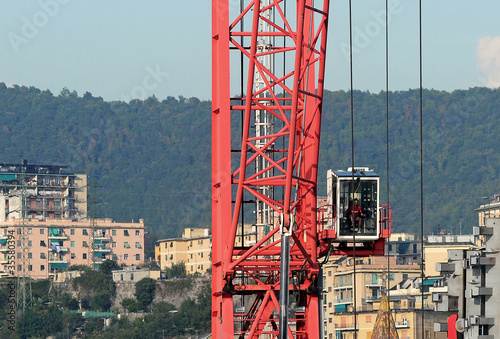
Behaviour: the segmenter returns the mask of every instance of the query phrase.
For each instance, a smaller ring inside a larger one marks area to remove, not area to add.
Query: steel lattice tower
[[[17,307],[24,314],[27,308],[31,308],[32,304],[32,298],[31,277],[29,267],[30,263],[29,256],[29,235],[27,229],[27,201],[26,178],[25,171],[26,173],[26,161],[23,159],[21,166],[20,184],[21,192],[21,218],[19,240],[21,248],[17,251],[21,253],[21,260],[18,264],[21,270],[18,270],[16,299]]]
[[[243,1],[239,12],[226,0],[213,0],[212,23],[213,70],[212,97],[212,230],[213,234],[212,261],[212,338],[274,338],[279,335],[280,297],[280,282],[289,287],[288,291],[293,292],[295,311],[288,321],[289,326],[283,331],[291,338],[319,338],[319,293],[317,289],[319,274],[318,256],[324,247],[319,246],[316,215],[318,154],[323,96],[327,22],[329,1],[300,0],[293,2],[275,0]],[[235,245],[237,232],[245,221],[244,204],[252,204],[257,216],[274,215],[278,217],[249,221],[254,224],[269,223],[269,233],[261,235],[254,244]],[[289,274],[281,275],[279,258],[282,248],[282,238],[291,239],[286,262]],[[243,74],[244,95],[231,97],[239,74]],[[245,295],[250,302],[236,312],[234,298],[238,295]]]

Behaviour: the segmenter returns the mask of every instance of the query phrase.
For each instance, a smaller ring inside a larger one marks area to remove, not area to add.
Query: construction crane
[[[358,247],[355,234],[340,234],[332,222],[335,208],[332,200],[325,206],[318,208],[317,181],[329,5],[329,0],[300,0],[294,1],[272,0],[212,0],[212,290],[212,338],[320,338],[320,258],[330,253],[351,254],[355,251],[361,255],[382,254],[387,225],[364,236]],[[378,223],[389,218],[380,216]]]

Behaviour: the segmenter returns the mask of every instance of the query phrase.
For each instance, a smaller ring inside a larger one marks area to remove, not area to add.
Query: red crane
[[[320,269],[318,258],[326,254],[336,236],[334,231],[320,233],[318,226],[317,191],[318,159],[322,109],[329,0],[318,1],[308,0],[286,1],[280,0],[212,0],[212,93],[212,338],[218,338],[293,338],[320,338],[319,303],[320,292],[318,288]],[[339,253],[351,253],[344,245]],[[292,307],[289,320],[289,303]]]

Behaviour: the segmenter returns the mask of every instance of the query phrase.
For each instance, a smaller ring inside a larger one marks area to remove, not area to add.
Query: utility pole
[[[25,314],[26,309],[32,307],[32,297],[31,278],[29,268],[30,261],[28,256],[29,250],[29,235],[27,229],[27,207],[26,175],[25,175],[27,160],[23,159],[21,166],[20,184],[21,194],[21,219],[19,239],[21,246],[17,252],[21,254],[21,260],[18,264],[17,291],[16,298],[17,308]]]
[[[91,265],[92,269],[96,269],[96,262],[97,260],[95,250],[95,240],[97,228],[97,213],[96,209],[97,207],[96,192],[96,188],[95,177],[91,177],[91,183],[89,189],[88,199],[90,210],[89,216],[90,220],[90,226],[91,228],[89,234],[89,244],[90,248],[89,253],[89,258]]]

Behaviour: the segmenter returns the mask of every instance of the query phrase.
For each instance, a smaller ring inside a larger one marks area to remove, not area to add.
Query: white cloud
[[[494,37],[486,37],[480,38],[478,42],[477,53],[477,58],[479,63],[478,68],[485,74],[486,80],[486,85],[491,88],[495,88],[500,87],[500,36],[496,36]]]

